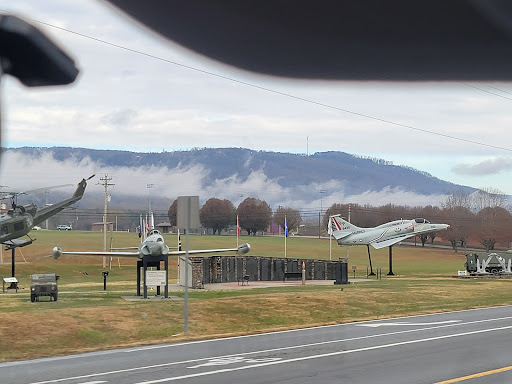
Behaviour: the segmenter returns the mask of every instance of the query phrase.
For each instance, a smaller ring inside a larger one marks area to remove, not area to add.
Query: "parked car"
[[[58,225],[57,228],[59,230],[72,230],[72,227],[68,225]]]
[[[41,227],[37,226],[33,226],[32,229],[33,230],[41,230]]]

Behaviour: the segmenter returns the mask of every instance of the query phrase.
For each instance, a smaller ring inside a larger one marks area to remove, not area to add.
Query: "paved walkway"
[[[280,281],[257,281],[246,283],[242,285],[236,282],[216,283],[205,284],[204,287],[205,290],[239,289],[250,289],[259,288],[278,287],[301,286],[303,281],[297,280],[289,281],[284,282]],[[306,280],[306,286],[319,286],[334,285],[334,280]],[[173,300],[182,300],[184,299],[170,294],[174,291],[183,291],[185,287],[177,284],[169,284],[169,291],[170,293],[168,299]],[[165,299],[163,296],[163,288],[160,296],[156,296],[155,291],[148,290],[148,299]],[[142,296],[122,296],[123,299],[130,301],[144,300]],[[349,284],[373,281],[376,279],[349,279]]]
[[[256,281],[245,283],[242,285],[236,282],[217,283],[207,284],[204,285],[204,289],[212,290],[221,289],[243,289],[258,288],[277,287],[298,286],[302,285],[302,280],[283,281]],[[305,285],[310,286],[333,285],[335,280],[307,280]],[[372,279],[349,279],[349,283],[372,281]]]

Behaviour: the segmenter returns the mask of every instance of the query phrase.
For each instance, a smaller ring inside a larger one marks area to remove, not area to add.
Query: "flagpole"
[[[330,248],[330,256],[329,260],[332,260],[332,237],[333,237],[331,232],[330,237],[330,242],[329,240]]]
[[[284,233],[285,237],[284,250],[285,258],[287,258],[287,247],[286,249],[287,242],[286,244],[288,231],[287,225],[287,221],[286,216],[285,214],[285,224]]]
[[[330,242],[329,240],[330,247],[329,256],[330,254],[329,260],[332,260],[332,239],[333,235],[332,226],[332,216],[330,216],[329,219],[328,226],[328,230],[329,236]]]
[[[237,249],[239,245],[239,235],[240,231],[239,224],[239,218],[237,214],[236,220],[237,228],[236,227],[237,239]]]

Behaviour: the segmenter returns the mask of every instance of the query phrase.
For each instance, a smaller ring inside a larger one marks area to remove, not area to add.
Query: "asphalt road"
[[[8,384],[41,384],[45,383],[86,384],[114,383],[119,384],[146,384],[176,382],[187,383],[242,383],[246,384],[267,383],[380,383],[468,383],[512,383],[512,306],[501,307],[338,325],[241,337],[144,347],[0,364],[0,382]]]

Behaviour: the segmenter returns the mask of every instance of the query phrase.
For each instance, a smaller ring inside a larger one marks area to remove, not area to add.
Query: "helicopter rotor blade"
[[[5,195],[0,196],[0,200],[8,199],[12,199],[15,198],[20,195],[24,195],[48,191],[54,189],[55,189],[74,186],[73,184],[64,184],[62,185],[49,186],[47,187],[34,189],[25,191],[17,192],[8,192],[7,191]]]

